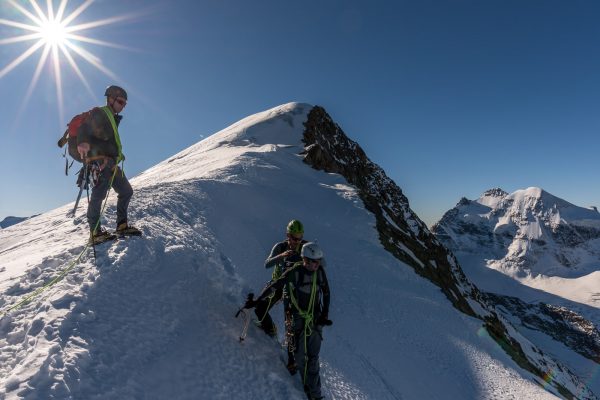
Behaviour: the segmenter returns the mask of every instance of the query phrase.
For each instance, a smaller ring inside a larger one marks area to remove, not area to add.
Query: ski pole
[[[236,318],[238,317],[241,312],[243,319],[243,321],[242,330],[239,337],[239,342],[243,342],[247,334],[248,326],[249,328],[250,317],[243,307],[236,313]]]
[[[83,177],[79,185],[79,190],[74,207],[72,211],[72,216],[75,217],[76,211],[84,188],[88,190],[88,182],[89,178],[88,173],[88,166],[84,163],[83,170]],[[89,198],[88,196],[88,200],[89,202]]]
[[[89,185],[89,167],[86,163],[86,170],[85,174],[86,178],[85,179],[86,183],[85,188],[86,186],[86,190],[88,205],[88,207],[90,202]],[[94,233],[91,238],[94,258],[94,266],[97,267],[96,252],[94,240],[95,230],[94,228]]]
[[[241,313],[243,317],[243,322],[242,331],[239,337],[239,342],[243,342],[247,334],[247,332],[249,324],[251,318],[245,310],[246,310],[248,302],[253,301],[254,295],[253,293],[249,293],[247,297],[247,300],[245,304],[239,309],[235,315],[236,319]]]

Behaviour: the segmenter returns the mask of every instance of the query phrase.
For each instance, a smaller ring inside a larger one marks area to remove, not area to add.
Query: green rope
[[[272,301],[275,296],[275,293],[274,293],[269,296],[268,295],[269,302],[266,309],[264,314],[260,320],[257,321],[261,324],[268,313],[270,309]]]
[[[94,236],[90,239],[79,254],[70,264],[54,278],[43,286],[23,298],[22,300],[3,311],[0,318],[2,318],[11,312],[18,309],[27,304],[35,297],[61,280],[67,275],[80,260],[85,253],[89,248]],[[115,167],[109,186],[100,215],[104,213],[108,198],[109,192],[115,177],[117,168]],[[93,235],[98,227],[99,226],[100,218],[99,218],[93,231]]]
[[[309,303],[307,310],[302,310],[299,306],[297,301],[293,293],[294,286],[291,282],[289,283],[290,289],[290,299],[293,305],[297,310],[299,314],[304,320],[304,367],[303,384],[307,383],[306,382],[307,368],[308,364],[307,345],[307,338],[312,335],[312,328],[314,316],[313,313],[314,309],[314,305],[316,297],[316,279],[317,271],[314,271],[312,278],[312,285],[310,298]]]
[[[20,301],[14,305],[10,307],[2,313],[2,317],[6,316],[11,312],[22,307],[22,306],[27,304],[35,297],[64,278],[69,271],[77,264],[90,245],[89,241],[84,248],[76,258],[61,273],[49,282],[44,285],[36,290],[32,293],[26,296]]]
[[[273,271],[272,276],[272,281],[274,281],[278,279],[281,275],[281,268],[279,264],[276,264]]]

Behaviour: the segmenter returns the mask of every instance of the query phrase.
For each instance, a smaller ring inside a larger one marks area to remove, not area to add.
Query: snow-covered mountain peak
[[[198,146],[207,149],[226,144],[241,144],[246,143],[258,146],[268,144],[291,144],[296,145],[300,144],[301,135],[297,135],[299,127],[301,133],[303,129],[302,124],[306,119],[307,114],[313,106],[306,103],[291,102],[274,108],[251,115],[212,135],[208,138],[198,143]]]
[[[462,201],[453,209],[447,212],[443,217],[432,229],[445,244],[456,253],[469,253],[487,260],[488,265],[511,275],[544,275],[570,277],[581,276],[600,269],[598,262],[600,255],[600,215],[597,211],[572,204],[538,187],[531,187],[500,197],[483,195],[476,201]],[[491,201],[487,199],[502,199],[498,201]]]
[[[533,209],[544,210],[562,208],[572,206],[571,204],[549,193],[538,187],[531,187],[522,190],[518,190],[507,196],[507,199],[512,203],[512,207],[519,210],[535,210]]]
[[[503,190],[499,188],[494,188],[484,192],[477,201],[479,203],[486,206],[490,207],[494,207],[506,197],[509,194]],[[464,203],[464,197],[460,200]]]
[[[229,167],[235,164],[240,164],[239,159],[246,153],[257,153],[275,151],[279,148],[289,147],[302,148],[302,141],[303,123],[312,106],[305,103],[291,102],[247,117],[218,132],[178,153],[144,172],[133,180],[142,184],[152,184],[152,182],[173,182],[191,179],[221,179],[228,180],[234,175]]]
[[[559,225],[568,226],[588,226],[596,229],[600,229],[600,214],[588,208],[580,207],[553,195],[537,187],[531,187],[526,189],[516,191],[505,198],[505,208],[510,209],[510,213],[515,220],[520,219],[519,223],[524,224],[530,223],[532,217],[538,219],[545,225],[549,227],[555,232],[560,229]]]

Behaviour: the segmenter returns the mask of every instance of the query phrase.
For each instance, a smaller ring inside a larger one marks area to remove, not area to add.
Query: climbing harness
[[[78,188],[79,186],[79,191],[76,199],[74,207],[71,214],[74,218],[76,213],[76,212],[82,193],[84,189],[89,192],[89,169],[87,165],[84,165],[80,171],[78,176],[77,183]],[[88,196],[88,203],[89,201],[89,194]]]
[[[284,342],[288,349],[288,354],[292,354],[296,351],[296,346],[293,328],[293,318],[289,309],[285,314],[285,326],[286,330]]]

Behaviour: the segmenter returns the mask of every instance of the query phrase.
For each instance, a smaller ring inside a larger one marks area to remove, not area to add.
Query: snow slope
[[[144,238],[130,238],[97,247],[96,266],[90,250],[63,279],[29,303],[0,318],[0,397],[7,399],[303,399],[298,377],[290,377],[278,360],[278,351],[264,335],[252,326],[244,343],[237,342],[242,323],[233,316],[248,291],[258,291],[271,275],[262,265],[273,244],[283,238],[285,225],[292,217],[303,220],[307,239],[317,239],[326,253],[328,274],[332,292],[331,317],[334,326],[325,329],[321,357],[324,394],[329,399],[544,399],[556,397],[538,384],[534,376],[518,367],[481,328],[481,321],[457,312],[439,289],[385,251],[379,241],[373,215],[365,209],[355,190],[342,177],[313,170],[301,161],[303,123],[311,105],[291,103],[246,118],[153,167],[132,180],[135,193],[130,208],[130,219],[144,231]],[[3,311],[64,270],[83,249],[87,234],[83,206],[74,220],[66,216],[71,204],[0,231],[0,305]],[[114,223],[116,197],[111,194],[106,214],[107,227]],[[281,322],[281,309],[277,306],[272,313]]]

